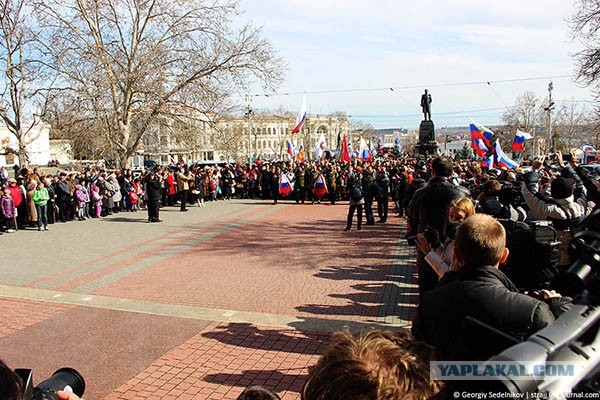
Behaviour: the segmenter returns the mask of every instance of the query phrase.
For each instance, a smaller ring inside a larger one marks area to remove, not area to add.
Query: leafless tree
[[[599,90],[600,78],[600,3],[596,0],[577,0],[574,7],[578,10],[571,20],[571,26],[574,37],[580,40],[585,49],[576,54],[577,78],[582,82],[588,85],[594,85],[598,96],[600,96]]]
[[[517,129],[530,133],[536,137],[536,128],[543,124],[543,118],[545,114],[541,99],[532,92],[526,92],[516,97],[514,105],[505,111],[502,117],[504,125],[503,129],[498,129],[494,132],[498,134],[501,131],[506,132],[506,135],[500,135],[502,138],[501,144],[504,149],[510,149],[515,133]],[[532,153],[534,152],[532,148]]]
[[[8,144],[3,150],[4,154],[17,154],[21,166],[27,166],[30,160],[28,150],[28,146],[38,137],[41,130],[35,128],[41,125],[41,104],[37,104],[35,99],[40,93],[34,86],[38,73],[31,60],[32,45],[35,35],[27,18],[31,11],[31,5],[24,0],[0,0],[0,69],[4,79],[0,79],[0,120],[16,138],[17,142],[16,149]],[[33,114],[30,121],[26,121],[26,110]],[[37,108],[37,114],[31,111]]]
[[[215,111],[233,90],[255,80],[267,88],[274,88],[282,79],[283,63],[275,54],[269,41],[264,38],[261,31],[248,24],[235,31],[230,19],[237,15],[237,2],[232,0],[45,0],[38,4],[40,12],[40,23],[48,33],[43,39],[46,66],[59,74],[63,87],[70,90],[102,127],[99,131],[115,147],[118,164],[125,167],[137,150],[144,136],[157,117],[181,105],[199,110],[206,113]]]
[[[590,133],[592,125],[591,121],[592,115],[589,110],[573,101],[564,104],[559,107],[554,118],[552,130],[554,134],[557,146],[561,151],[569,151],[574,147],[579,147],[584,144],[590,144],[592,139]]]

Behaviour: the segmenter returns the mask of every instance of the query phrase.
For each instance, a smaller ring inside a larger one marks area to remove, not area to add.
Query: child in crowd
[[[5,189],[0,203],[1,207],[0,208],[2,212],[2,216],[4,219],[4,224],[6,224],[7,230],[6,232],[10,233],[15,232],[16,228],[16,208],[14,202],[12,198],[11,191],[7,189]]]
[[[98,185],[92,185],[91,195],[92,207],[91,213],[97,218],[101,218],[102,208],[102,200],[103,196],[100,194]]]
[[[135,212],[137,211],[138,197],[139,199],[137,192],[136,194],[136,189],[133,185],[130,189],[129,193],[129,197],[130,211]]]
[[[77,216],[79,221],[82,221],[86,219],[85,216],[85,210],[86,198],[82,185],[78,184],[79,185],[76,185],[75,195],[77,208]]]

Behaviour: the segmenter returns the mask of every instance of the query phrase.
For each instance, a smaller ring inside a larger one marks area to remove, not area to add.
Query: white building
[[[36,124],[29,130],[25,136],[25,141],[29,156],[29,164],[34,165],[47,165],[51,158],[50,151],[50,126],[45,123],[41,122]],[[0,166],[6,166],[10,165],[21,164],[20,160],[16,154],[7,154],[7,149],[11,149],[16,152],[19,146],[16,136],[8,130],[7,126],[0,126],[0,141],[1,145],[0,156]],[[25,126],[29,126],[27,123]]]

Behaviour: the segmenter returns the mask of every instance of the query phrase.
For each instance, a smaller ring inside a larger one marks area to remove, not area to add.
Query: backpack
[[[504,226],[506,233],[506,246],[509,250],[509,256],[505,263],[499,267],[519,288],[547,288],[559,272],[557,267],[559,262],[561,244],[557,239],[556,230],[545,221],[540,221],[530,224],[519,221],[502,219],[498,221]]]
[[[355,201],[359,201],[363,198],[363,194],[361,189],[359,185],[357,184],[356,184],[352,186],[352,187],[349,194],[351,200]]]

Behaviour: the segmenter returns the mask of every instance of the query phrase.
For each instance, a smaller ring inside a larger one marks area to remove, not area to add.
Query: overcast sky
[[[572,39],[567,19],[574,13],[573,0],[507,0],[501,1],[455,0],[438,1],[428,0],[240,0],[240,6],[245,12],[243,17],[262,27],[281,57],[288,62],[286,81],[278,90],[279,96],[254,96],[253,107],[259,109],[275,109],[282,106],[296,113],[302,101],[302,93],[306,93],[309,113],[320,114],[342,111],[377,128],[400,127],[415,129],[422,117],[419,101],[424,88],[428,88],[433,97],[432,118],[438,129],[443,126],[466,126],[470,116],[486,126],[498,123],[505,108],[513,104],[517,95],[530,91],[547,100],[549,80],[554,82],[553,98],[559,101],[574,101],[582,107],[592,98],[590,91],[575,84],[570,77],[574,72],[573,55],[581,46]]]

